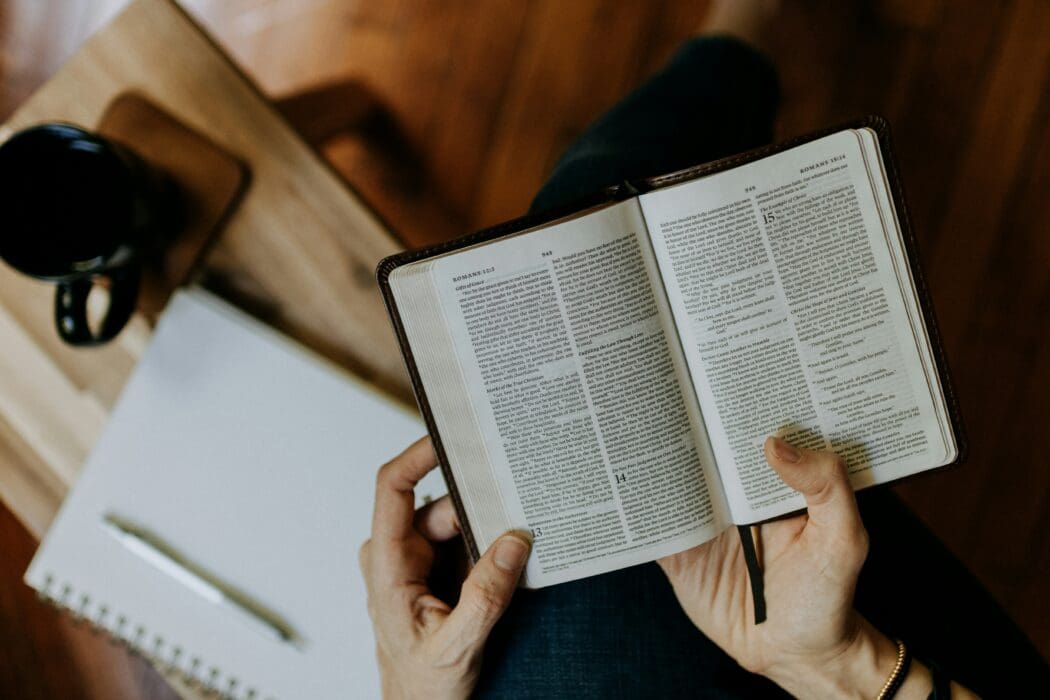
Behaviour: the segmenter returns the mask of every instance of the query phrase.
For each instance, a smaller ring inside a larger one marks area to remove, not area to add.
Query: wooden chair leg
[[[406,246],[420,246],[447,240],[465,232],[464,216],[450,205],[429,177],[425,161],[392,114],[365,84],[355,81],[345,81],[321,86],[275,100],[276,107],[310,144],[323,154],[348,183],[370,204]]]
[[[274,103],[278,110],[310,144],[319,147],[338,134],[362,129],[386,117],[387,112],[378,97],[367,85],[358,81],[341,81],[322,85],[279,98]]]

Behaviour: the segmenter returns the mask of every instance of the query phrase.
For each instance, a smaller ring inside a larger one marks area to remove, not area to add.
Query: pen
[[[150,533],[110,513],[105,515],[100,523],[103,529],[129,551],[196,593],[210,603],[224,607],[234,613],[250,626],[273,639],[296,646],[300,640],[287,624],[243,594],[225,585],[187,560]]]

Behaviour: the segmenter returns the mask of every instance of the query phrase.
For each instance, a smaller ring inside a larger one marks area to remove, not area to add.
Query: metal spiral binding
[[[220,668],[206,664],[199,656],[188,654],[182,646],[168,643],[160,634],[150,637],[142,625],[133,625],[123,614],[119,614],[106,604],[99,604],[92,614],[92,599],[85,593],[74,599],[74,588],[66,582],[57,587],[55,578],[48,573],[37,595],[42,602],[71,616],[76,624],[86,624],[97,632],[106,635],[113,644],[120,646],[152,663],[164,673],[180,678],[192,687],[214,697],[226,700],[264,700],[255,687],[242,685],[235,676],[224,677]],[[268,695],[265,700],[276,700]]]

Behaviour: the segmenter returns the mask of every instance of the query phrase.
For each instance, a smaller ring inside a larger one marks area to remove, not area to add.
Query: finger
[[[527,560],[531,547],[531,542],[526,534],[518,532],[509,532],[498,539],[477,562],[464,582],[458,604],[452,611],[441,631],[466,647],[475,647],[483,644],[492,628],[509,604]]]
[[[414,511],[414,497],[413,490],[417,482],[436,466],[436,457],[429,437],[423,437],[380,469],[377,478],[372,530],[373,538],[400,539],[412,534]]]
[[[813,451],[795,447],[783,439],[770,437],[765,442],[764,449],[767,461],[788,485],[803,495],[806,501],[810,522],[836,529],[844,533],[863,527],[860,518],[853,489],[849,482],[843,462],[836,454],[826,451]]]
[[[460,533],[459,523],[455,509],[450,497],[446,495],[438,500],[427,504],[415,512],[415,529],[431,542],[441,542],[451,539]]]

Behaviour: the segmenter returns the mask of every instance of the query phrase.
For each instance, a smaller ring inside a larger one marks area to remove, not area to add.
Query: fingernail
[[[521,539],[512,535],[508,535],[501,538],[497,543],[494,555],[494,561],[497,567],[507,572],[515,572],[520,570],[524,564],[529,552],[529,546]]]
[[[786,462],[795,463],[799,462],[801,458],[801,454],[799,450],[789,443],[782,439],[777,437],[772,438],[773,443],[772,445],[773,451],[777,457]]]

